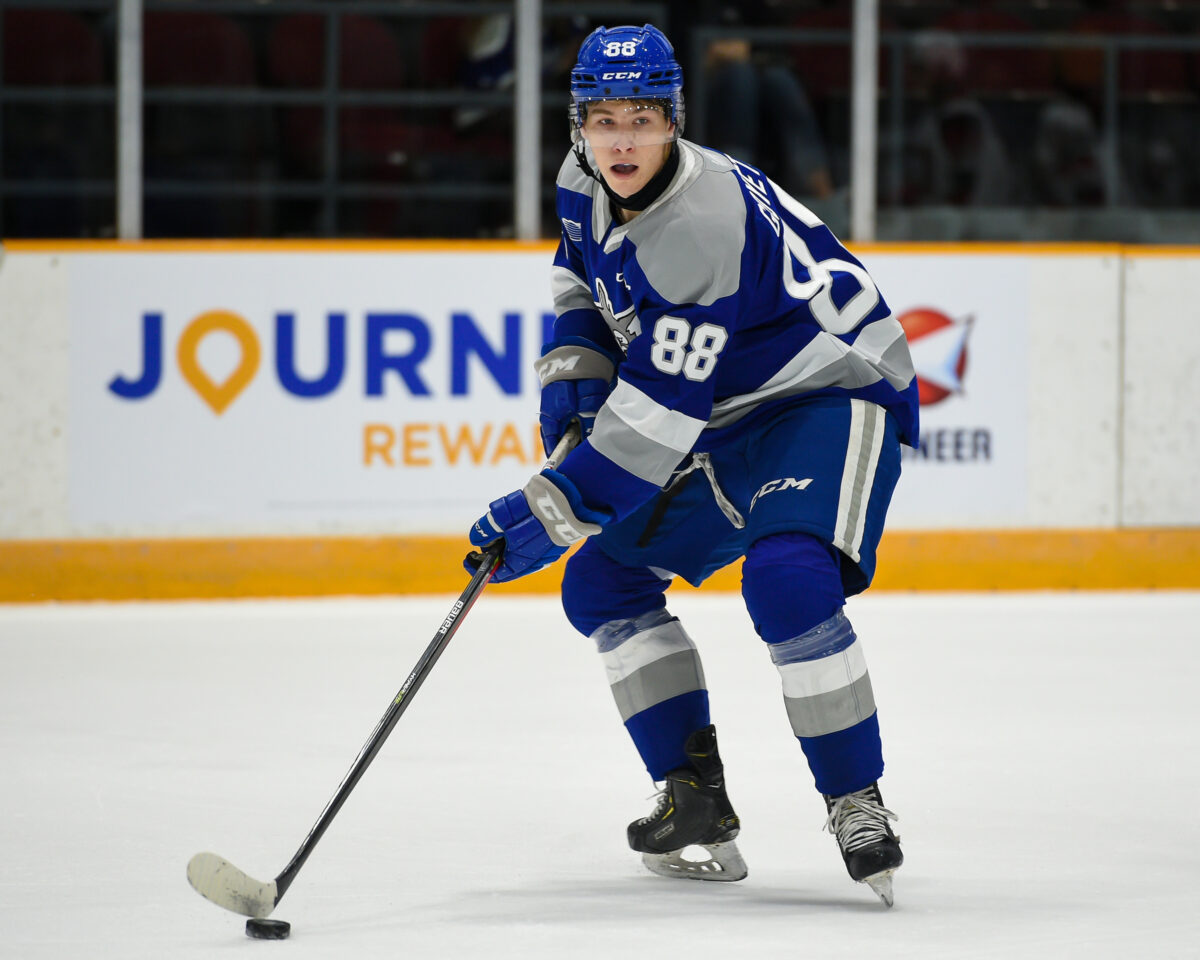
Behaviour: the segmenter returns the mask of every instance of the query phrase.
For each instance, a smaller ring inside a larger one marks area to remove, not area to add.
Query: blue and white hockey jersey
[[[583,337],[623,357],[616,387],[596,418],[592,435],[569,455],[559,469],[578,486],[585,503],[623,518],[653,495],[691,451],[712,450],[779,409],[808,398],[842,396],[872,401],[894,415],[901,441],[915,446],[918,430],[918,402],[913,367],[904,333],[866,271],[814,214],[757,170],[729,157],[681,140],[678,171],[661,197],[626,225],[612,218],[609,197],[569,153],[557,180],[557,208],[564,230],[554,263],[555,337]]]

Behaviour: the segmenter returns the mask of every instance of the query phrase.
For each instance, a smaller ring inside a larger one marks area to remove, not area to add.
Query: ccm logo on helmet
[[[642,71],[621,71],[617,72],[608,72],[601,75],[601,80],[631,80],[640,78],[642,75]]]

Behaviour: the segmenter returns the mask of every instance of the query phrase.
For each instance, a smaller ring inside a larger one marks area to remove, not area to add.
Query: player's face
[[[609,187],[620,196],[628,198],[644,188],[665,163],[675,131],[675,125],[656,107],[627,100],[597,102],[588,106],[582,134],[591,146],[600,171]]]

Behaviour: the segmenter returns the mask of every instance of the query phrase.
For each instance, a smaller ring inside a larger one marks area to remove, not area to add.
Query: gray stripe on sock
[[[650,707],[676,696],[693,691],[704,689],[704,680],[699,658],[695,651],[681,651],[651,663],[610,687],[623,721]]]
[[[869,672],[847,687],[831,692],[803,698],[783,697],[794,734],[798,737],[816,737],[845,730],[872,715],[876,709]]]

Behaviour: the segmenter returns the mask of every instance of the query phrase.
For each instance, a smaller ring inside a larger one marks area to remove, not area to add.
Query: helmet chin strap
[[[621,208],[637,212],[644,210],[660,197],[670,183],[678,169],[679,163],[679,150],[672,140],[668,155],[661,168],[642,189],[628,197],[623,197],[612,190],[604,178],[588,163],[584,144],[580,142],[574,149],[575,159],[582,170],[599,183],[614,205]]]

